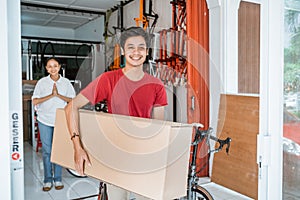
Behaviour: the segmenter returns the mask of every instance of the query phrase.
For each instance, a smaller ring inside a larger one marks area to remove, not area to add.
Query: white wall
[[[105,71],[105,55],[104,36],[103,37],[104,29],[104,21],[105,19],[103,15],[95,20],[92,21],[78,28],[74,31],[75,35],[75,38],[79,40],[92,41],[99,41],[104,43],[102,44],[93,45],[94,47],[94,68],[92,72],[92,80],[96,78],[97,76]]]
[[[104,41],[103,33],[104,31],[104,16],[102,16],[98,18],[74,30],[74,38],[81,40],[94,41]]]
[[[22,25],[21,28],[21,35],[24,36],[38,37],[53,38],[57,39],[76,40],[97,41],[104,41],[103,37],[104,25],[104,16],[102,16],[98,18],[74,30],[74,29],[65,28],[49,27],[42,26],[28,25]]]
[[[51,38],[66,39],[75,39],[74,32],[74,30],[70,29],[63,28],[49,27],[40,26],[28,25],[22,25],[21,28],[21,34],[22,36],[41,37]]]
[[[94,46],[95,55],[94,60],[94,70],[92,72],[92,79],[93,81],[96,77],[104,72],[106,68],[105,63],[105,45],[103,44],[97,44],[92,46]]]
[[[208,0],[209,18],[209,30],[210,28],[209,35],[210,40],[209,53],[209,72],[210,72],[209,76],[210,84],[209,82],[210,89],[209,87],[210,95],[210,125],[215,131],[217,127],[218,117],[218,113],[220,98],[220,94],[224,92],[225,88],[224,87],[224,71],[221,67],[224,63],[222,59],[223,57],[222,53],[225,51],[222,51],[223,43],[222,44],[223,38],[222,29],[223,29],[221,6],[217,0]]]
[[[2,66],[0,75],[1,85],[1,95],[2,95],[0,107],[1,118],[0,122],[1,130],[1,137],[0,144],[1,148],[0,155],[0,160],[1,166],[0,175],[2,183],[0,189],[0,199],[4,199],[9,200],[11,199],[11,180],[10,173],[11,175],[10,164],[10,149],[9,120],[9,70],[8,63],[9,65],[8,52],[8,27],[7,8],[7,4],[12,1],[6,0],[5,1],[1,0],[0,3],[1,10],[0,15],[0,24],[1,28],[0,35],[0,57]]]

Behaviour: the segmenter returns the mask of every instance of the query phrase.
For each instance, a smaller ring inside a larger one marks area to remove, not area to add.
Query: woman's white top
[[[57,90],[60,95],[71,98],[75,97],[76,94],[74,89],[72,85],[68,79],[61,76],[60,77],[56,82],[51,79],[49,74],[48,76],[41,78],[37,83],[34,90],[33,94],[32,99],[37,98],[41,98],[49,95],[52,94],[53,86],[55,82],[56,84]],[[35,108],[37,112],[37,120],[42,123],[49,126],[54,126],[55,123],[56,111],[57,108],[63,108],[66,106],[67,102],[66,102],[61,99],[57,97],[52,97],[46,101],[35,106]]]

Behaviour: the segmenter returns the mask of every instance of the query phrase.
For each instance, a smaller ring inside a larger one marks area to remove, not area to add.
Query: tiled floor
[[[98,194],[99,181],[95,179],[91,178],[78,178],[72,175],[64,169],[63,171],[63,181],[65,188],[61,190],[57,190],[53,189],[48,192],[42,192],[43,173],[43,169],[41,152],[36,152],[28,143],[24,143],[25,161],[24,165],[25,169],[25,200],[67,200],[81,198],[90,196]],[[248,198],[235,192],[225,188],[219,185],[209,182],[209,179],[202,179],[201,181],[203,187],[204,187],[214,196],[215,200],[251,200]],[[90,200],[97,200],[97,197],[92,197],[90,198],[84,198]]]
[[[43,170],[41,150],[37,152],[27,143],[25,143],[24,146],[25,161],[24,166],[25,171],[24,175],[25,183],[25,200],[66,200],[98,194],[99,181],[95,179],[91,178],[78,178],[72,175],[67,171],[63,169],[63,177],[64,189],[60,190],[56,190],[53,188],[48,192],[42,192],[43,174]],[[87,198],[90,200],[95,200],[98,198]]]
[[[205,189],[211,193],[215,200],[252,200],[252,198],[247,197],[236,192],[226,188],[220,185],[216,184],[212,182],[208,182],[201,185],[201,186],[205,188]]]

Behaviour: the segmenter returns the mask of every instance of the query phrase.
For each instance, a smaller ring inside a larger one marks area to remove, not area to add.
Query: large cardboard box
[[[188,170],[192,132],[192,125],[164,121],[132,117],[82,110],[80,110],[80,133],[82,142],[84,147],[88,153],[92,166],[85,166],[85,171],[86,175],[90,176],[141,195],[152,199],[163,200],[173,199],[186,195]],[[73,155],[73,148],[67,128],[65,114],[63,109],[58,109],[56,119],[54,134],[51,161],[74,170]]]

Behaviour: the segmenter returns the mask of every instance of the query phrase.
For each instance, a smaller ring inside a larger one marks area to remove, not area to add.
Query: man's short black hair
[[[146,45],[146,46],[148,49],[150,45],[149,36],[148,34],[143,28],[139,27],[130,27],[126,29],[126,30],[121,33],[120,40],[120,44],[123,49],[124,49],[125,43],[128,38],[132,37],[141,36],[145,39]]]

